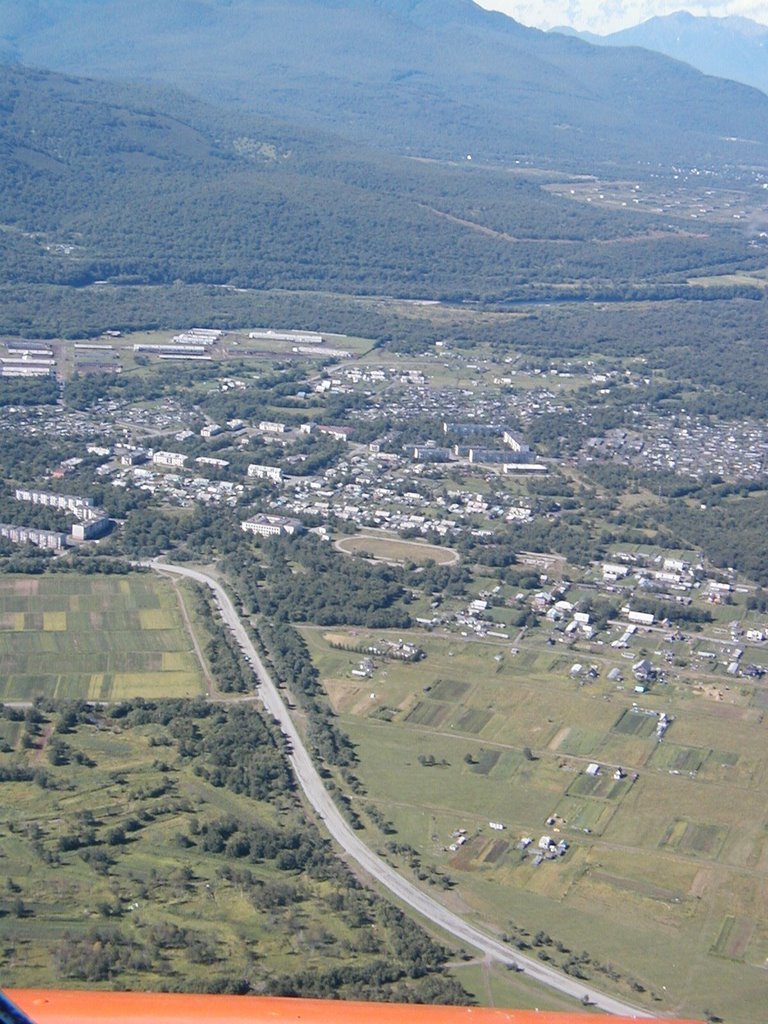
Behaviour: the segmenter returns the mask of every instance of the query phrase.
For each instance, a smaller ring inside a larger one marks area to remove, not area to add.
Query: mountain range
[[[212,101],[300,125],[337,132],[354,141],[414,156],[567,167],[583,170],[653,169],[673,165],[768,164],[768,98],[753,89],[702,75],[684,64],[637,48],[619,50],[528,28],[501,14],[483,10],[470,0],[162,0],[26,0],[0,6],[0,54],[4,60],[78,75],[169,84]]]
[[[606,35],[601,35],[559,27],[551,31],[577,37],[592,44],[616,47],[639,46],[684,62],[707,74],[747,84],[768,93],[768,27],[745,17],[735,16],[720,17],[695,16],[683,10],[668,15],[655,17],[635,26]]]

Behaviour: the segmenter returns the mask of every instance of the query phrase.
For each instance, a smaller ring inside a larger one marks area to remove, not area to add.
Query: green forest
[[[244,288],[260,293],[276,289],[349,295],[384,295],[484,303],[562,298],[561,289],[576,298],[682,297],[690,294],[689,277],[747,270],[758,265],[760,256],[735,227],[708,224],[706,232],[689,233],[685,221],[646,212],[599,209],[550,194],[543,186],[563,176],[528,177],[482,167],[415,162],[376,153],[329,136],[304,133],[249,115],[218,111],[178,93],[94,82],[15,67],[0,68],[0,154],[5,162],[0,187],[4,231],[0,232],[4,292],[2,330],[17,334],[84,334],[113,327],[178,323],[192,288]],[[107,281],[109,314],[95,323]],[[225,296],[230,315],[244,299]],[[152,301],[138,289],[153,286]]]

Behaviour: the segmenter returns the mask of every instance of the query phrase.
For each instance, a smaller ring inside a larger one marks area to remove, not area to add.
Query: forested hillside
[[[650,212],[601,209],[548,193],[547,184],[564,176],[529,176],[465,164],[437,164],[382,155],[335,138],[288,127],[266,119],[223,112],[175,92],[124,86],[7,66],[0,71],[0,159],[1,254],[4,268],[3,329],[13,333],[48,332],[35,310],[63,309],[71,300],[47,291],[51,287],[79,288],[105,281],[119,285],[204,285],[494,302],[549,297],[564,285],[574,297],[683,285],[690,275],[752,267],[757,257],[741,230],[719,225],[691,233],[686,222]],[[79,297],[75,317],[82,332],[99,297]],[[145,312],[125,325],[141,326],[153,322]],[[156,292],[151,305],[156,312],[167,301]],[[177,323],[183,300],[172,303]]]

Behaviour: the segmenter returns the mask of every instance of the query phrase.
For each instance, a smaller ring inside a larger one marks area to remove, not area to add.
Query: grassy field
[[[171,584],[148,573],[129,576],[86,576],[65,574],[36,577],[0,577],[0,700],[30,701],[37,697],[76,699],[116,700],[134,696],[157,697],[198,696],[202,691],[200,669]]]
[[[331,855],[314,855],[312,868],[304,872],[280,855],[298,844],[280,846],[281,832],[322,845],[293,793],[285,789],[258,800],[206,780],[209,770],[222,762],[207,738],[212,733],[242,743],[242,725],[223,733],[225,720],[245,713],[249,733],[255,726],[253,709],[208,710],[207,716],[186,718],[198,750],[181,749],[178,711],[169,722],[149,721],[142,710],[117,719],[108,711],[90,713],[61,732],[56,713],[47,713],[31,735],[24,724],[0,718],[0,736],[8,740],[14,726],[14,749],[0,753],[0,863],[0,974],[5,985],[41,987],[73,986],[215,991],[247,981],[257,991],[277,977],[349,966],[353,972],[385,955],[392,933],[373,896],[356,892]],[[236,830],[276,836],[276,842],[257,857],[225,840]],[[21,764],[36,770],[34,780],[13,781],[7,775]],[[55,740],[66,745],[64,762],[54,764],[50,755]],[[34,735],[32,746],[20,743],[20,736]],[[223,819],[225,832],[214,831]]]
[[[4,869],[0,893],[0,974],[5,984],[19,986],[236,991],[245,981],[251,990],[339,998],[418,999],[420,981],[406,976],[415,947],[402,951],[405,932],[392,922],[391,907],[354,883],[327,847],[302,870],[292,860],[303,843],[323,844],[292,792],[281,790],[268,801],[244,796],[209,778],[210,770],[228,761],[220,758],[222,721],[248,714],[247,736],[254,736],[253,707],[212,708],[199,702],[188,718],[178,709],[153,720],[144,705],[117,718],[112,710],[89,711],[62,731],[56,712],[47,711],[31,733],[25,720],[0,719],[0,861]],[[573,1003],[515,973],[474,964],[456,954],[449,972],[482,1003],[572,1010]],[[276,837],[257,855],[237,845],[242,832]],[[21,764],[36,771],[32,780],[11,781],[8,774]],[[223,745],[244,742],[243,728],[234,724]],[[65,762],[53,764],[50,751],[62,740],[66,746]]]
[[[763,792],[768,778],[768,747],[759,686],[721,684],[719,696],[687,675],[638,696],[630,685],[607,681],[608,666],[628,667],[615,650],[581,644],[581,653],[547,645],[536,630],[513,656],[508,645],[402,632],[426,651],[425,659],[415,664],[378,663],[365,681],[350,675],[360,657],[331,647],[322,629],[303,630],[332,702],[361,757],[356,771],[370,800],[397,831],[393,841],[417,852],[399,860],[401,867],[415,857],[427,878],[434,871],[448,873],[455,886],[447,898],[503,933],[513,921],[533,933],[542,928],[571,949],[588,951],[593,961],[586,972],[596,983],[611,987],[606,965],[622,976],[615,986],[652,1008],[696,1017],[708,1006],[734,1024],[752,1024],[764,1012],[768,958],[768,839]],[[523,835],[537,840],[544,832],[570,843],[566,856],[537,865],[516,847]],[[599,665],[598,678],[588,681],[571,679],[568,670],[575,660]],[[660,742],[655,731],[662,711],[672,722]],[[376,632],[357,630],[354,643],[375,642]],[[451,852],[456,830],[466,829],[467,842]],[[584,773],[591,760],[602,766],[596,778]],[[505,831],[493,834],[488,822],[503,822]],[[652,635],[637,638],[637,644],[659,643]]]

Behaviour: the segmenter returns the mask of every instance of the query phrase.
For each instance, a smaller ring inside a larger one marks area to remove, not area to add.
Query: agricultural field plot
[[[722,826],[692,822],[684,819],[677,819],[670,823],[661,840],[660,845],[688,855],[716,858],[725,843],[728,830]]]
[[[565,754],[579,755],[585,757],[591,755],[602,741],[602,733],[592,730],[573,727],[566,727],[561,737],[557,738],[556,746],[550,744],[551,748]]]
[[[733,751],[712,750],[698,772],[703,777],[720,781],[732,781],[740,774],[737,766],[740,760],[740,755]]]
[[[657,768],[666,769],[674,773],[697,773],[708,759],[711,753],[710,749],[691,748],[665,742],[659,744],[649,760],[649,764]]]
[[[437,728],[443,725],[450,714],[452,710],[450,706],[431,701],[418,701],[406,715],[404,720],[409,724]]]
[[[754,921],[728,916],[724,921],[717,939],[712,948],[712,952],[720,956],[743,961],[746,950],[755,931]]]
[[[554,813],[567,827],[569,831],[574,830],[589,834],[602,835],[613,816],[615,808],[609,804],[581,799],[576,799],[569,793],[557,803]]]
[[[535,932],[539,927],[639,977],[643,987],[666,985],[666,995],[648,1009],[674,1005],[677,1013],[701,1014],[700,1003],[685,1003],[691,991],[738,1024],[752,1024],[764,994],[764,975],[738,973],[765,966],[768,914],[763,893],[768,865],[763,792],[768,778],[768,748],[763,715],[751,704],[753,688],[721,685],[722,700],[681,678],[640,696],[605,677],[616,656],[590,645],[587,653],[552,649],[541,631],[531,631],[514,656],[507,645],[412,633],[427,655],[418,665],[389,666],[375,682],[376,700],[341,713],[341,724],[355,744],[360,763],[354,769],[367,794],[397,831],[395,839],[416,851],[424,871],[448,872],[454,884],[454,899],[502,931],[510,917]],[[753,924],[738,931],[743,958],[713,952],[723,920],[729,913]],[[534,866],[537,839],[545,833],[570,843],[565,856]],[[598,678],[580,683],[568,676],[571,664],[599,664]],[[716,998],[724,991],[745,993],[742,1006],[724,1006]],[[452,853],[446,851],[457,828],[467,829],[468,841]],[[636,924],[634,942],[627,942],[625,927],[629,915]],[[534,839],[530,854],[517,848],[524,835]],[[597,777],[584,773],[589,761],[601,764]],[[499,837],[488,830],[491,820],[505,825]],[[374,706],[380,699],[387,712],[379,721]],[[656,733],[662,714],[668,717],[662,737]],[[617,765],[624,769],[624,778],[613,777]],[[687,950],[681,967],[680,944]]]
[[[462,712],[456,720],[455,727],[459,732],[468,733],[475,735],[479,735],[494,716],[494,712],[490,710],[477,708],[468,708]]]
[[[639,740],[633,737],[620,736],[611,731],[593,753],[593,760],[613,766],[621,767],[629,772],[644,769],[656,748],[656,743],[652,740]]]
[[[594,775],[580,774],[569,786],[565,794],[570,797],[591,797],[603,800],[612,800],[619,799],[627,794],[632,783],[625,777],[617,780],[609,773]]]
[[[482,748],[477,754],[471,755],[473,759],[472,764],[472,770],[478,774],[488,776],[496,767],[502,757],[509,758],[510,754],[497,750],[493,750]]]
[[[470,689],[470,684],[451,679],[439,679],[432,688],[431,693],[432,699],[443,701],[455,701],[465,697]]]
[[[764,667],[768,667],[768,648],[762,646],[758,648],[754,647],[746,648],[744,654],[744,659],[747,664],[755,664]]]
[[[623,711],[613,727],[616,732],[634,737],[647,738],[655,735],[658,722],[658,717],[655,713],[647,712],[641,709],[630,708]]]
[[[141,574],[117,577],[64,575],[33,578],[0,577],[0,699],[28,701],[40,697],[71,699],[116,700],[134,696],[157,697],[198,696],[202,691],[202,678],[191,640],[183,623],[175,593],[168,581]]]

